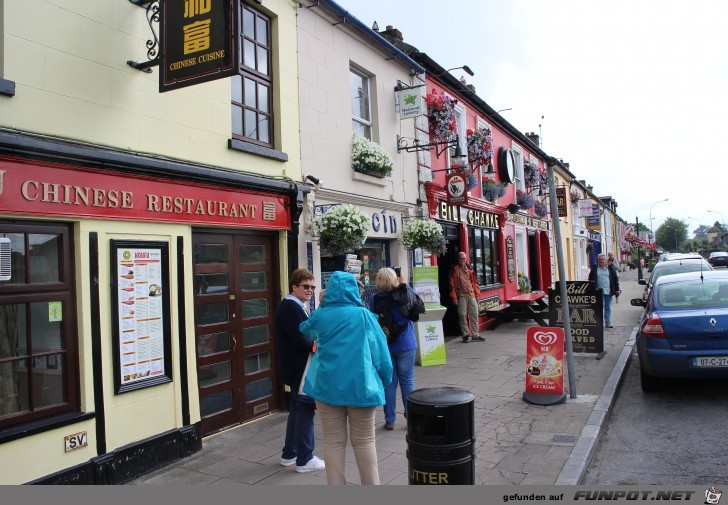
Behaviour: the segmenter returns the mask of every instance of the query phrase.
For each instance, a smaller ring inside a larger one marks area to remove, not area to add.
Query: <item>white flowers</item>
[[[355,133],[353,135],[352,160],[352,165],[355,170],[360,171],[374,171],[380,173],[385,176],[391,174],[393,167],[393,161],[387,152],[379,145]]]
[[[443,254],[446,250],[446,242],[443,233],[442,227],[434,221],[421,219],[414,219],[407,222],[404,226],[402,233],[402,242],[406,250],[413,250],[419,248],[425,249],[435,255]]]
[[[339,255],[345,252],[360,249],[366,240],[369,227],[369,217],[357,207],[349,204],[335,205],[321,216],[314,219],[314,227],[320,237],[320,247],[335,255]]]

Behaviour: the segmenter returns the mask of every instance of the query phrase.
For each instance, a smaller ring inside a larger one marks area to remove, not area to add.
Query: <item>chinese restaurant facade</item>
[[[29,467],[42,483],[115,483],[201,449],[202,436],[279,410],[282,390],[276,376],[272,317],[281,293],[282,266],[298,252],[286,240],[287,231],[295,229],[304,197],[295,183],[166,161],[163,172],[157,160],[124,153],[83,148],[2,134],[0,141],[0,235],[12,251],[5,260],[4,280],[0,282],[0,399],[0,448],[4,459],[19,463],[8,468],[3,482],[26,482]],[[37,157],[17,157],[18,141],[33,143]],[[64,161],[52,153],[64,149]]]

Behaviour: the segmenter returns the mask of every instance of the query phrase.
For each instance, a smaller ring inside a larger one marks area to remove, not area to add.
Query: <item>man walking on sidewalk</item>
[[[479,335],[478,314],[478,309],[477,298],[480,293],[477,281],[473,270],[467,264],[468,257],[465,252],[459,252],[458,257],[458,263],[453,269],[450,278],[451,291],[450,295],[453,302],[457,307],[460,327],[463,342],[467,343],[471,341],[484,341],[485,339]],[[468,318],[470,323],[470,330],[468,327]]]

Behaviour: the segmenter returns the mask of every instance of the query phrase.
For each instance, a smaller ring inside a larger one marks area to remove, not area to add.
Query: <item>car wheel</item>
[[[641,389],[646,392],[655,391],[661,389],[661,380],[657,377],[652,376],[645,373],[640,366],[640,379]]]

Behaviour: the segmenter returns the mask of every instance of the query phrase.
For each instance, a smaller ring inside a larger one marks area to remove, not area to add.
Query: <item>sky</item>
[[[510,109],[500,114],[520,131],[540,133],[543,151],[570,164],[570,172],[592,185],[597,196],[611,196],[618,202],[617,214],[628,223],[638,220],[656,229],[669,217],[683,220],[691,232],[700,224],[711,225],[728,217],[728,185],[720,171],[728,167],[728,158],[721,153],[728,136],[728,13],[728,1],[719,0],[454,0],[445,3],[408,0],[336,0],[338,4],[369,27],[375,20],[382,31],[390,24],[401,31],[405,41],[426,53],[445,69],[467,65],[475,72],[473,78],[459,69],[451,72],[475,85],[477,95],[496,110]]]

